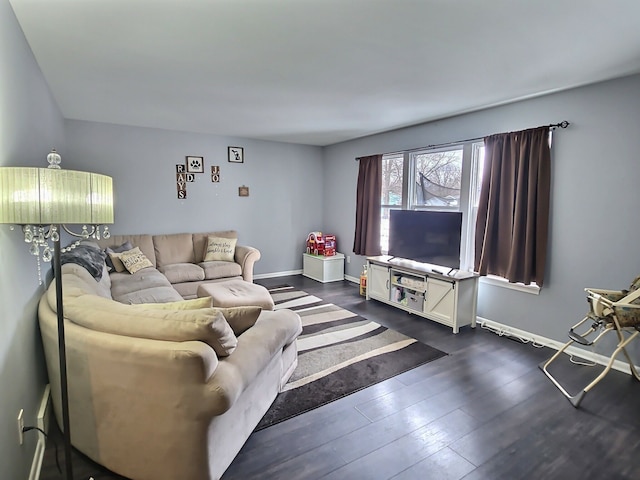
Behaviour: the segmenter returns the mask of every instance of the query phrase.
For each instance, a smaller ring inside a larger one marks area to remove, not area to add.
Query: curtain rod
[[[384,153],[383,155],[390,155],[416,151],[435,148],[455,145],[482,140],[486,137],[478,137],[469,139],[451,142],[442,143],[438,144],[432,144],[427,146],[404,150]],[[569,122],[565,120],[558,123],[545,125],[552,130],[559,128],[566,129],[570,124]],[[358,161],[360,157],[358,157],[354,160]]]

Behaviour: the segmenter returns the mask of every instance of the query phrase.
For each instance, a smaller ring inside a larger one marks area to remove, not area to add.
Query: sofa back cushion
[[[183,233],[179,234],[155,235],[153,237],[156,259],[156,266],[161,267],[172,264],[185,263],[195,263],[195,259],[192,234],[188,233]]]
[[[73,263],[62,264],[63,291],[74,291],[78,294],[90,294],[100,296],[106,298],[111,299],[111,280],[105,266],[100,281],[97,281],[83,266]],[[55,287],[50,287],[49,291],[53,291],[53,305],[55,305]]]
[[[118,247],[128,241],[135,247],[137,246],[145,256],[149,259],[153,266],[157,265],[153,240],[152,236],[147,234],[143,234],[141,235],[113,235],[108,239],[102,239],[96,242],[103,248],[112,247],[110,248]]]
[[[132,337],[169,341],[202,341],[211,346],[219,357],[229,356],[235,349],[239,341],[221,311],[211,308],[205,308],[194,310],[174,310],[148,309],[135,305],[126,305],[94,295],[78,294],[74,291],[70,295],[64,294],[65,317],[77,324],[96,331]],[[49,306],[52,304],[50,296],[48,298]],[[53,303],[55,307],[55,291]]]
[[[237,231],[233,230],[226,230],[228,231],[209,232],[201,233],[197,233],[193,234],[193,247],[195,255],[195,263],[199,263],[203,262],[206,252],[208,241],[208,236],[215,237],[237,239]]]

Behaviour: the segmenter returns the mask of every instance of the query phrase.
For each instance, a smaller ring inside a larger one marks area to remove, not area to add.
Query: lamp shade
[[[0,223],[24,225],[81,224],[113,224],[113,196],[112,177],[88,172],[50,168],[10,167],[0,167]]]

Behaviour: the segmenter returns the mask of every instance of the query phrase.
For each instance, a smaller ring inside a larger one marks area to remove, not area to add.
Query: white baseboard
[[[299,270],[287,271],[279,272],[275,272],[271,273],[254,275],[253,279],[259,279],[274,278],[278,277],[295,275],[302,274],[303,270],[301,269]]]
[[[303,270],[294,270],[292,271],[287,271],[270,273],[264,274],[254,275],[254,279],[263,279],[281,277],[286,276],[303,274]],[[346,275],[345,274],[344,279],[349,281],[353,283],[359,284],[360,282],[359,277],[354,277]]]
[[[566,344],[551,339],[509,326],[478,316],[477,323],[481,326],[485,326],[496,330],[505,335],[509,335],[554,349],[556,351],[561,349]],[[573,355],[606,367],[611,358],[584,349],[573,346],[569,346],[565,351],[568,355]],[[612,369],[631,375],[629,363],[619,360],[615,360],[612,366]]]
[[[41,432],[37,432],[38,439],[28,480],[37,480],[39,479],[46,446],[46,437]],[[48,433],[49,429],[50,415],[50,385],[47,385],[44,390],[37,416],[37,427]]]

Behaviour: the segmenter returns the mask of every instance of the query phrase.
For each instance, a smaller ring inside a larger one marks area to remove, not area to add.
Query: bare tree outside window
[[[414,202],[415,206],[436,207],[458,207],[460,203],[462,176],[463,149],[456,149],[430,153],[419,153],[414,155],[415,166],[415,177]]]
[[[383,159],[382,166],[382,192],[381,205],[402,205],[403,173],[404,161],[402,156],[391,156]]]
[[[384,156],[382,162],[381,223],[381,249],[385,254],[388,250],[389,220],[389,211],[394,208],[397,209],[402,208],[403,198],[404,156],[402,155],[392,155]]]

